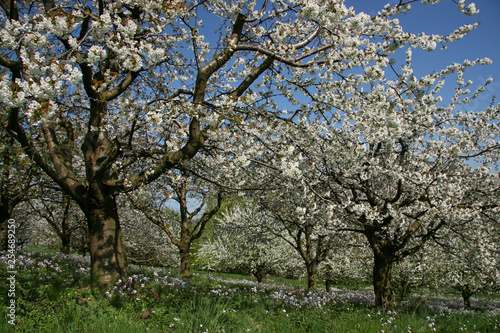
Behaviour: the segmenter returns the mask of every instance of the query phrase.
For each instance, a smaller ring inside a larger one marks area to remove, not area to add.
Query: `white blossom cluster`
[[[204,243],[198,252],[199,257],[204,263],[204,268],[219,271],[248,273],[263,277],[267,275],[290,276],[302,276],[298,272],[303,272],[301,260],[291,247],[266,229],[266,225],[273,224],[270,218],[249,204],[239,204],[230,208],[215,221],[216,229],[213,236]]]
[[[409,33],[400,23],[397,16],[411,10],[411,5],[387,5],[373,16],[346,6],[344,1],[294,0],[262,2],[237,0],[219,1],[97,1],[79,2],[63,0],[48,4],[19,2],[18,15],[0,14],[0,100],[11,122],[9,130],[44,171],[84,207],[93,188],[96,202],[114,202],[118,194],[135,190],[139,194],[162,177],[173,184],[180,181],[179,170],[238,196],[251,188],[259,205],[269,210],[277,223],[272,231],[294,246],[306,262],[315,255],[311,244],[306,254],[301,245],[314,243],[323,261],[338,231],[364,233],[374,253],[383,246],[396,248],[390,259],[397,262],[439,229],[477,219],[480,210],[497,204],[494,199],[478,194],[498,189],[498,179],[491,167],[498,162],[500,133],[498,104],[481,111],[467,109],[471,101],[479,97],[491,79],[475,90],[464,74],[470,67],[492,63],[488,58],[464,61],[419,78],[411,66],[414,47],[431,52],[441,45],[461,39],[478,26],[467,23],[447,35]],[[440,94],[453,75],[457,77],[453,97],[446,102]],[[459,0],[457,10],[469,16],[478,12],[474,4]],[[403,52],[404,61],[399,69],[391,58]],[[485,181],[485,188],[478,188],[470,179]],[[440,2],[422,0],[428,5]]]

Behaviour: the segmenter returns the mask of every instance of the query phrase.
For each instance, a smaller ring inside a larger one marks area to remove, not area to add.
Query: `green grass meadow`
[[[355,284],[348,282],[335,288],[328,293],[322,290],[307,292],[303,289],[304,281],[296,280],[268,280],[260,285],[246,276],[198,272],[190,279],[181,279],[177,271],[157,268],[131,266],[131,279],[127,283],[119,282],[111,291],[104,293],[91,289],[87,258],[74,255],[66,256],[56,253],[44,253],[33,251],[21,254],[18,258],[15,282],[15,326],[9,323],[9,283],[4,283],[9,275],[5,262],[0,259],[0,332],[45,332],[49,333],[86,332],[118,333],[137,332],[360,332],[495,332],[500,330],[500,313],[498,296],[489,295],[489,302],[483,302],[481,307],[464,310],[459,307],[460,301],[456,294],[454,300],[448,301],[425,296],[413,296],[399,302],[394,309],[384,311],[374,306],[370,290],[356,291]]]

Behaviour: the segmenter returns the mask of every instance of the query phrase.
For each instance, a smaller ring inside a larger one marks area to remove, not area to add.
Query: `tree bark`
[[[7,250],[8,246],[7,239],[8,241],[8,222],[11,217],[12,213],[14,207],[10,205],[4,205],[0,203],[0,251]]]
[[[186,278],[190,278],[191,274],[190,273],[190,244],[186,247],[179,247],[180,257],[181,262],[180,264],[180,268],[182,277]]]
[[[253,270],[252,275],[256,278],[258,283],[262,283],[267,271],[265,265],[259,264],[255,267],[255,270]]]
[[[92,282],[102,288],[107,288],[112,286],[119,279],[125,282],[128,280],[128,273],[127,258],[123,242],[115,198],[110,196],[104,196],[104,201],[99,204],[88,208],[85,212],[88,224],[89,236],[89,250],[91,258],[91,262]]]
[[[64,209],[61,224],[61,240],[62,244],[61,251],[66,254],[69,254],[71,249],[71,240],[73,232],[76,228],[79,223],[78,221],[74,221],[75,225],[71,226],[70,223],[71,219],[70,217],[71,199],[67,196],[63,196],[62,204]]]
[[[128,274],[127,257],[123,243],[117,208],[115,197],[117,193],[113,187],[105,183],[112,178],[108,166],[108,159],[116,154],[116,149],[107,137],[106,131],[101,128],[103,118],[107,112],[107,103],[101,95],[97,94],[98,99],[90,101],[90,116],[88,129],[82,146],[86,170],[86,177],[89,182],[83,202],[78,202],[87,219],[89,234],[89,250],[91,258],[92,282],[98,284],[101,289],[109,288],[119,279],[125,282],[128,280]]]
[[[70,254],[71,244],[71,240],[72,230],[70,227],[69,223],[70,223],[68,214],[69,204],[69,198],[65,197],[68,201],[66,204],[65,210],[66,209],[62,219],[61,232],[61,240],[62,244],[61,251],[66,254]]]
[[[461,286],[456,289],[458,289],[460,290],[463,301],[464,307],[466,309],[471,307],[470,297],[475,293],[471,291],[468,284],[464,286]]]
[[[4,216],[3,212],[1,212],[0,215],[0,251],[5,251],[7,248],[8,228],[8,223],[9,217]]]
[[[325,288],[326,292],[330,292],[331,288],[331,282],[330,278],[327,278],[325,281]]]
[[[263,279],[265,275],[264,273],[260,271],[257,271],[253,273],[253,275],[257,280],[258,283],[262,283],[263,281]]]
[[[391,282],[392,262],[388,256],[380,251],[374,250],[373,284],[374,288],[376,306],[380,307],[389,308],[394,306],[394,302],[392,286]]]
[[[471,306],[470,299],[471,295],[469,293],[462,291],[462,296],[464,304],[464,308],[470,308]]]
[[[61,252],[65,254],[69,254],[70,253],[71,245],[71,234],[70,234],[63,236],[61,240],[62,241]]]
[[[317,269],[317,263],[316,261],[312,261],[307,264],[307,268],[308,290],[312,290],[315,289],[316,285]]]

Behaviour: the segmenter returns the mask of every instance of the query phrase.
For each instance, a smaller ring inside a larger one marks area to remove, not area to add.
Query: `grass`
[[[328,294],[319,290],[313,293],[295,293],[299,286],[297,280],[281,280],[258,284],[243,276],[198,272],[189,280],[183,280],[175,272],[131,266],[132,284],[119,283],[107,294],[95,292],[89,287],[88,268],[88,259],[76,256],[62,256],[56,253],[31,252],[19,258],[16,280],[16,327],[7,323],[7,305],[9,301],[6,284],[0,284],[0,332],[180,332],[386,332],[495,332],[500,330],[500,312],[499,308],[464,310],[450,307],[442,303],[433,304],[424,298],[408,300],[401,306],[386,312],[374,307],[369,294],[347,289],[336,289]],[[7,270],[4,262],[0,257],[0,279],[5,280]]]

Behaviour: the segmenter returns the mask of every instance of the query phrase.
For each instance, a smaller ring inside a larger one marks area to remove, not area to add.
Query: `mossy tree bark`
[[[390,255],[383,253],[383,251],[375,250],[374,253],[373,279],[373,283],[375,298],[375,302],[377,306],[385,308],[389,308],[394,307],[393,287],[391,282],[392,264],[393,263]]]

